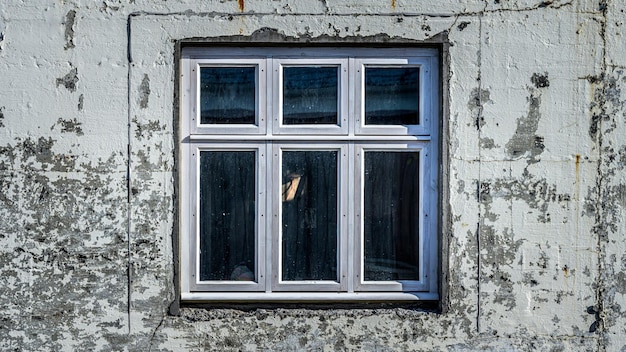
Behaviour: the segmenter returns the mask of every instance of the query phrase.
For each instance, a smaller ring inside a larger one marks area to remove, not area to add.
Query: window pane
[[[419,152],[365,152],[364,192],[364,236],[365,262],[364,279],[377,281],[392,280],[419,280],[419,274],[419,169]]]
[[[415,67],[407,67],[403,68],[365,68],[365,123],[369,125],[414,125],[419,124],[419,68]]]
[[[254,151],[201,151],[200,159],[200,280],[224,280],[251,281],[255,280],[255,224],[256,210],[255,169],[256,157]]]
[[[256,90],[256,71],[255,67],[202,67],[200,70],[200,96],[201,124],[254,124],[256,120],[255,106]]]
[[[338,176],[337,169],[338,153],[334,151],[288,151],[283,153],[282,170],[282,280],[337,280],[337,238],[338,234],[337,219],[337,204]]]
[[[339,67],[285,67],[283,70],[283,124],[338,124],[338,81]]]

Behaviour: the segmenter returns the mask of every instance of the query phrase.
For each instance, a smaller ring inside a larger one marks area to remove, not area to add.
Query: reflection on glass
[[[418,234],[419,218],[419,152],[365,152],[364,193],[364,214],[363,219],[365,260],[364,279],[375,281],[402,280],[419,280],[419,238]]]
[[[337,280],[337,237],[338,233],[337,220],[337,194],[338,188],[337,177],[338,153],[334,151],[287,151],[282,153],[282,279],[286,281],[301,280]]]
[[[283,124],[287,125],[296,124],[338,124],[338,81],[339,67],[284,67],[283,72]]]
[[[414,125],[419,124],[419,68],[415,67],[393,68],[377,68],[367,67],[365,70],[365,123],[369,125]]]
[[[256,120],[255,114],[256,80],[256,71],[255,67],[202,67],[200,70],[200,102],[201,124],[254,124]]]
[[[255,184],[255,151],[202,151],[200,155],[200,238],[200,280],[222,280],[251,281],[255,280],[255,213],[256,209]]]

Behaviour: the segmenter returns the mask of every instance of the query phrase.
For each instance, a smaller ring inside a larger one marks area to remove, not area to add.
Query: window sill
[[[357,302],[380,301],[390,302],[411,301],[431,301],[438,300],[440,296],[436,293],[424,292],[362,292],[358,293],[332,292],[183,292],[180,300],[188,302],[240,302],[244,301],[275,302],[305,301],[310,302],[342,302]]]

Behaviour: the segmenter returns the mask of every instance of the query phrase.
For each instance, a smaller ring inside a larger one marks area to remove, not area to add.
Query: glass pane
[[[338,151],[289,151],[283,152],[282,171],[282,280],[337,280],[337,205],[338,175],[337,171]]]
[[[365,262],[364,279],[377,281],[396,280],[419,280],[419,152],[365,152],[364,192],[364,236]]]
[[[338,81],[339,67],[285,67],[283,70],[283,124],[338,124]]]
[[[414,125],[419,124],[419,68],[415,67],[393,68],[368,68],[365,69],[365,123],[369,125]]]
[[[202,67],[200,70],[200,98],[201,124],[254,124],[256,120],[255,106],[256,90],[256,71],[255,67]]]
[[[255,169],[256,157],[254,151],[202,151],[200,155],[200,265],[200,280],[222,280],[255,281],[255,236],[256,232],[255,225],[256,210]]]

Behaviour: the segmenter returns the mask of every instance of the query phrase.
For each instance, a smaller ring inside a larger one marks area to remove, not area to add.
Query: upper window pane
[[[256,192],[255,182],[256,176],[256,156],[254,151],[201,151],[200,156],[200,178],[199,183],[200,209],[200,232],[199,236],[200,250],[199,264],[200,274],[200,280],[217,280],[254,281],[256,268],[255,264],[256,204],[255,196]]]
[[[415,125],[419,124],[419,68],[415,67],[399,67],[395,68],[387,67],[383,68],[369,67],[365,67],[365,125]]]
[[[287,125],[310,124],[338,124],[338,87],[339,67],[288,67],[283,67],[283,124]]]
[[[255,124],[256,120],[256,67],[201,67],[200,72],[200,108],[201,124]]]
[[[419,162],[419,152],[386,152],[373,151],[365,153],[364,192],[364,218],[363,216],[365,258],[364,279],[375,281],[406,280],[419,280],[419,181],[420,177]]]

